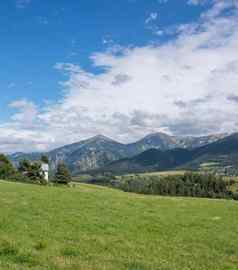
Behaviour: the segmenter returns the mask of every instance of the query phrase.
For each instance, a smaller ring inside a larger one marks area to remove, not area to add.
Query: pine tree
[[[60,162],[57,167],[57,170],[55,175],[55,179],[56,183],[63,184],[67,184],[72,180],[71,177],[70,173],[68,169],[64,163],[62,162]]]
[[[5,155],[1,154],[0,155],[0,179],[6,179],[10,180],[10,178],[14,177],[16,173],[16,171],[11,163],[7,158]]]
[[[42,155],[41,158],[41,162],[48,164],[49,164],[49,159],[47,155]]]
[[[19,163],[18,170],[20,173],[27,174],[28,171],[30,170],[31,164],[29,160],[23,159],[25,160],[21,160]]]

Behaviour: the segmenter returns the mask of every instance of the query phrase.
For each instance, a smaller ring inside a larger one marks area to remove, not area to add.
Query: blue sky
[[[213,124],[213,119],[203,119],[194,127],[194,119],[184,119],[186,114],[190,108],[192,103],[196,104],[198,114],[215,105],[208,87],[212,76],[216,76],[213,87],[221,85],[215,72],[226,70],[225,74],[228,76],[229,63],[234,73],[228,87],[225,80],[223,87],[228,88],[226,93],[219,93],[219,98],[231,103],[236,101],[235,84],[236,55],[232,54],[235,44],[237,16],[237,0],[120,0],[116,1],[104,0],[78,1],[54,0],[49,1],[31,0],[7,0],[0,3],[1,14],[0,19],[1,29],[0,57],[2,65],[0,76],[0,86],[4,94],[1,99],[0,129],[4,135],[0,139],[2,151],[21,151],[46,150],[68,142],[73,142],[83,138],[101,133],[125,142],[139,138],[149,132],[163,131],[174,134],[185,135],[198,135],[213,132],[234,131],[237,123],[225,123],[231,112],[227,111],[218,112],[225,124],[217,126]],[[206,73],[196,67],[200,65],[210,66]],[[171,65],[175,58],[182,62],[181,66]],[[205,107],[201,103],[206,96],[206,101],[211,99],[211,103]],[[197,88],[198,95],[190,95],[195,84]],[[225,52],[222,61],[218,60],[220,51]],[[225,33],[230,33],[228,36],[229,42],[225,45]],[[143,75],[151,69],[150,74],[142,79]],[[121,127],[121,121],[127,125],[126,129]],[[157,74],[161,76],[161,80],[156,81]],[[218,44],[212,48],[212,40]],[[210,57],[213,62],[205,63]],[[161,60],[154,64],[158,56]],[[157,100],[167,100],[160,104]],[[202,45],[207,49],[201,52]],[[8,141],[9,136],[13,138],[12,142]],[[191,49],[192,42],[197,44]],[[167,60],[162,58],[168,53]],[[136,95],[135,104],[131,105]],[[171,79],[173,72],[176,76]],[[172,111],[169,105],[173,105]],[[180,90],[176,91],[177,85]]]
[[[149,29],[156,26],[160,29],[177,24],[189,22],[197,19],[206,6],[188,6],[186,1],[175,0],[164,3],[156,0],[127,0],[111,1],[107,0],[85,1],[76,0],[70,1],[64,0],[38,1],[40,0],[25,1],[7,0],[0,3],[1,16],[0,23],[4,27],[0,30],[3,42],[0,43],[1,57],[4,67],[1,73],[0,81],[1,89],[7,93],[0,105],[4,108],[0,120],[5,120],[9,113],[8,103],[15,99],[24,98],[32,100],[38,104],[42,104],[47,100],[56,100],[61,94],[58,82],[63,76],[52,68],[58,62],[68,62],[80,65],[87,70],[94,71],[89,58],[92,53],[103,51],[114,43],[123,46],[143,46],[155,42],[163,42],[172,37],[157,36]],[[158,13],[158,18],[147,25],[144,23],[152,13]]]

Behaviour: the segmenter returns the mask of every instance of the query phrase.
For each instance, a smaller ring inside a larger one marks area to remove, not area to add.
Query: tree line
[[[225,179],[224,177],[209,173],[188,172],[180,175],[167,175],[169,176],[155,175],[152,176],[148,175],[132,175],[128,176],[126,175],[118,177],[113,176],[111,173],[106,173],[99,175],[92,176],[92,178],[85,181],[85,182],[93,184],[108,186],[120,189],[126,192],[131,192],[135,193],[152,195],[173,196],[195,197],[214,198],[229,198],[233,199],[238,200],[238,190],[234,191],[232,187],[236,182],[233,178]]]
[[[49,164],[48,156],[43,155],[39,161],[32,162],[26,159],[20,161],[17,167],[14,167],[8,158],[4,155],[0,153],[0,179],[5,180],[12,180],[16,181],[33,183],[40,184],[48,184],[44,176],[44,172],[42,169],[42,163]],[[68,184],[72,179],[69,171],[67,167],[63,162],[59,162],[56,169],[55,173],[51,177],[50,182],[61,184]]]
[[[186,173],[182,175],[159,176],[155,176],[145,177],[141,176],[131,177],[122,177],[120,181],[116,181],[112,182],[113,185],[127,192],[133,192],[143,194],[159,195],[170,196],[184,196],[195,197],[218,198],[229,198],[238,199],[238,194],[231,191],[231,186],[236,182],[232,179],[226,181],[223,177],[210,174]]]

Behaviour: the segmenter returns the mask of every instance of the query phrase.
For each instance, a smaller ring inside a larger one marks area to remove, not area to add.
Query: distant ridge
[[[156,171],[172,169],[199,169],[202,164],[208,164],[210,163],[217,164],[217,170],[226,170],[227,167],[233,172],[238,173],[238,132],[216,141],[200,147],[191,149],[187,149],[177,148],[169,150],[163,151],[156,149],[150,149],[140,154],[133,157],[113,162],[103,169],[106,171],[110,171],[116,173],[131,172]]]
[[[172,136],[159,132],[157,133],[150,134],[139,140],[134,143],[128,144],[120,143],[103,135],[99,135],[71,144],[60,147],[47,153],[50,161],[51,169],[55,169],[59,161],[64,161],[70,169],[73,174],[102,168],[115,161],[125,158],[132,158],[132,157],[142,153],[147,150],[152,149],[157,149],[163,151],[165,151],[177,148],[188,149],[192,149],[209,144],[225,137],[227,135],[222,134],[199,137],[190,137]],[[17,166],[19,161],[26,158],[32,160],[36,160],[40,158],[41,153],[33,153],[29,154],[21,153],[16,153],[8,156]]]

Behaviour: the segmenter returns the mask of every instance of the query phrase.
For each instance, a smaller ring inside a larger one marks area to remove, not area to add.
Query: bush
[[[19,162],[19,165],[18,170],[21,175],[22,179],[26,180],[24,181],[27,182],[31,182],[35,183],[44,184],[45,182],[41,168],[41,164],[37,162],[31,162],[27,160],[23,160]]]
[[[12,164],[11,163],[5,155],[1,154],[0,155],[0,179],[6,180],[10,180],[11,179],[16,175],[16,171]]]
[[[55,176],[55,182],[59,184],[66,184],[70,183],[72,179],[69,171],[65,164],[62,162],[60,162],[57,167],[57,170]]]
[[[234,192],[232,195],[232,197],[234,200],[238,200],[238,192]]]

